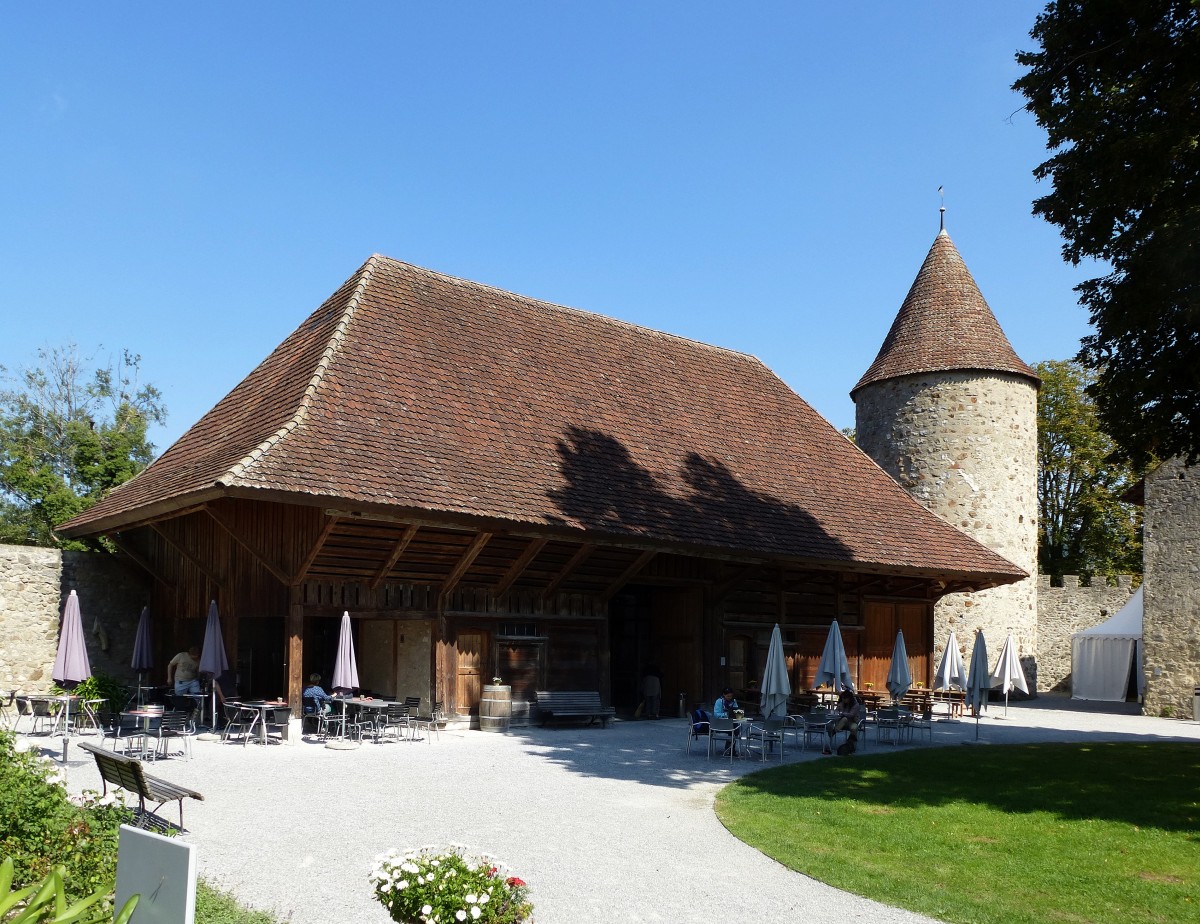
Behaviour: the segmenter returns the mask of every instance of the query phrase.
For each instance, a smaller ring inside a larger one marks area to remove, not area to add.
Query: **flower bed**
[[[369,877],[374,887],[376,899],[387,908],[392,919],[403,924],[445,924],[468,921],[484,924],[521,924],[532,921],[532,905],[528,899],[528,885],[521,879],[508,873],[497,860],[485,854],[470,854],[459,844],[443,848],[428,846],[402,852],[394,849],[378,857]]]

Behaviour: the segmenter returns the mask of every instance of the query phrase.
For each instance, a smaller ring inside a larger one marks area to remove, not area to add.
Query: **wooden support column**
[[[287,680],[287,699],[294,715],[302,715],[303,667],[303,651],[304,609],[302,603],[303,585],[293,584],[288,589],[289,602],[285,633],[285,650],[284,654]]]

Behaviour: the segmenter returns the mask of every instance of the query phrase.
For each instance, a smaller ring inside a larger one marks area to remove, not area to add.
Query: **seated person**
[[[848,740],[852,746],[851,750],[857,747],[857,735],[859,727],[866,716],[866,709],[858,697],[848,689],[844,689],[840,693],[834,718],[828,724],[826,730],[829,739],[823,751],[827,755],[832,753],[831,747],[834,736],[840,731],[849,731]]]
[[[305,713],[312,714],[317,711],[327,713],[331,711],[332,696],[325,691],[321,685],[321,674],[314,673],[309,676],[309,685],[303,689],[302,694]]]
[[[740,708],[734,696],[733,690],[727,686],[722,692],[715,702],[714,707],[713,714],[714,718],[733,719],[733,713]]]

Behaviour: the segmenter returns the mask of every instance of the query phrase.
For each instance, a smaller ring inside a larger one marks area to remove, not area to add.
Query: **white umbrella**
[[[1005,694],[1005,716],[1007,716],[1008,698],[1010,691],[1015,688],[1027,694],[1028,690],[1027,682],[1021,666],[1014,637],[1010,632],[1002,648],[996,668],[992,673],[991,680],[991,685],[1000,687]]]
[[[839,625],[836,618],[831,625],[823,653],[814,678],[813,685],[818,688],[827,683],[831,684],[835,692],[839,692],[843,689],[854,691],[854,685],[844,647]]]
[[[949,636],[943,656],[936,673],[933,684],[933,690],[949,689],[953,687],[962,688],[966,687],[966,672],[954,631]]]
[[[216,710],[216,681],[229,667],[225,651],[217,604],[215,600],[212,600],[208,611],[203,645],[198,670],[212,675],[212,727],[217,727]]]
[[[332,691],[343,690],[351,691],[360,686],[357,668],[349,614],[346,610],[343,615],[340,628],[338,646],[331,683]]]
[[[791,686],[784,653],[780,626],[776,624],[772,633],[762,679],[760,709],[765,718],[783,718],[786,714],[788,701],[791,694]]]
[[[974,713],[976,720],[976,741],[979,734],[979,720],[982,709],[986,707],[991,684],[985,638],[981,630],[977,630],[976,637],[970,663],[970,672],[966,690],[966,704]]]
[[[894,702],[901,700],[911,687],[912,677],[902,631],[898,631],[886,684]]]

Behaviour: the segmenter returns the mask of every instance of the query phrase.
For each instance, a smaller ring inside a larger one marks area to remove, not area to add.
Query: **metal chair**
[[[9,691],[7,701],[0,700],[0,728],[7,728],[11,725],[15,730],[15,722],[16,718],[12,713],[16,697],[16,691]]]
[[[176,739],[182,743],[182,752],[186,759],[190,760],[192,756],[191,741],[195,734],[195,728],[189,711],[178,710],[165,712],[159,722],[156,735],[158,742],[155,751],[155,756],[169,757],[169,742]]]
[[[291,716],[291,709],[289,705],[268,710],[266,714],[269,718],[266,722],[266,741],[276,740],[281,742],[286,740]],[[272,733],[275,733],[275,738],[272,738]]]
[[[55,704],[50,700],[38,697],[30,700],[32,710],[33,724],[32,733],[37,733],[40,724],[43,731],[53,734],[58,727],[62,716],[62,710],[53,708]]]
[[[20,696],[16,696],[14,700],[16,711],[12,727],[14,732],[18,731],[21,718],[26,717],[30,717],[32,725],[33,721],[32,703],[29,697]]]
[[[737,725],[732,719],[711,717],[709,721],[708,757],[711,761],[715,741],[727,741],[728,754],[731,762],[737,751],[738,731]]]
[[[80,729],[90,727],[100,731],[98,714],[106,708],[108,701],[104,699],[90,699],[81,702],[76,727]]]
[[[812,710],[801,717],[803,721],[803,747],[806,751],[811,743],[815,743],[817,747],[823,748],[827,742],[827,728],[830,717],[829,710],[822,708]]]
[[[877,743],[888,743],[894,745],[901,745],[911,736],[911,732],[904,717],[906,715],[905,711],[898,708],[885,708],[877,711],[875,723]]]
[[[414,719],[409,713],[409,707],[400,703],[390,703],[382,714],[378,715],[378,735],[377,740],[381,740],[390,732],[394,732],[398,741],[405,734],[411,735],[415,729]]]
[[[253,735],[260,717],[259,710],[253,707],[244,706],[239,703],[227,701],[224,706],[226,717],[226,725],[223,735],[223,741],[228,741],[233,735],[240,735],[243,746],[247,743]]]
[[[689,717],[687,746],[685,753],[690,754],[693,742],[698,738],[703,737],[708,738],[710,733],[710,722],[707,713],[702,709],[694,709]]]
[[[777,719],[769,718],[760,721],[751,723],[746,740],[747,749],[756,745],[752,744],[757,740],[763,762],[766,761],[768,753],[778,747],[778,755],[781,763],[784,755],[784,735],[785,719]]]

